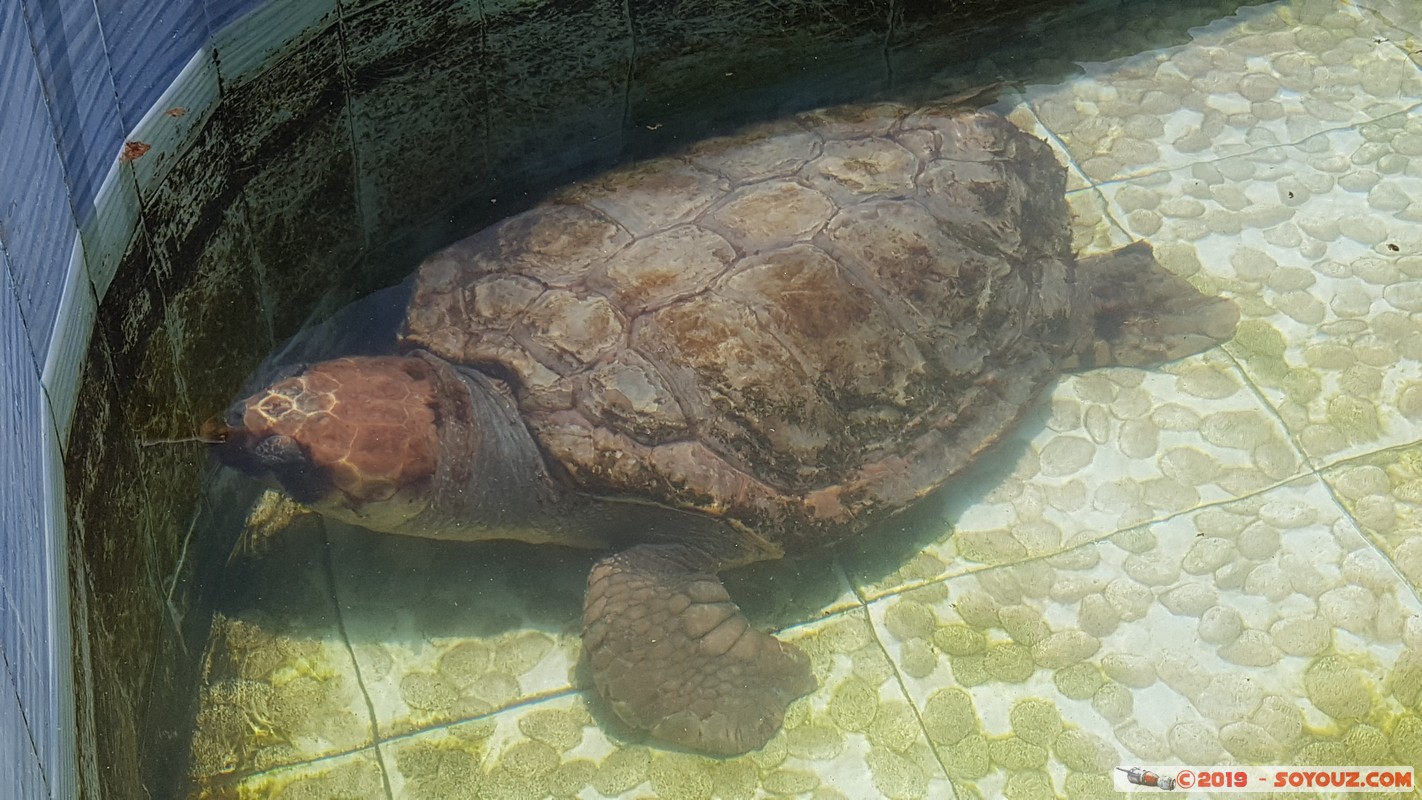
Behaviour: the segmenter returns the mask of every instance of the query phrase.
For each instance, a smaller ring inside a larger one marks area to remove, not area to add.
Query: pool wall
[[[138,169],[117,159],[128,133],[141,129],[146,117],[184,70],[213,73],[211,34],[255,7],[252,2],[210,3],[194,0],[155,4],[121,0],[92,3],[6,2],[0,13],[0,189],[0,316],[5,412],[0,421],[0,615],[0,651],[6,672],[0,692],[0,780],[15,797],[73,797],[78,793],[71,606],[71,590],[65,520],[63,464],[81,371],[99,305],[113,279],[119,256],[140,222]],[[90,752],[86,769],[98,772]]]

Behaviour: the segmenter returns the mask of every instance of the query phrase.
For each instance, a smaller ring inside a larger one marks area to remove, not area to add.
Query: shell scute
[[[801,365],[801,370],[829,401],[845,411],[883,404],[898,407],[907,405],[911,385],[924,374],[924,362],[911,338],[897,326],[873,296],[847,274],[844,268],[824,251],[808,245],[797,245],[746,260],[742,269],[726,280],[722,291],[756,311],[758,322],[786,347]]]
[[[493,232],[496,243],[466,252],[470,265],[478,271],[516,272],[547,285],[567,286],[581,280],[589,267],[601,263],[632,240],[632,235],[605,215],[587,206],[553,203],[536,207],[502,222],[485,232]]]
[[[642,162],[571,187],[556,196],[560,202],[584,204],[601,212],[619,223],[636,237],[690,222],[730,189],[730,182],[725,178],[697,167],[680,159],[664,158]]]
[[[624,350],[589,372],[577,392],[578,407],[588,419],[606,420],[624,428],[638,441],[651,445],[689,437],[692,431],[690,423],[670,385],[653,364],[634,350]]]
[[[555,371],[580,369],[624,342],[624,325],[608,299],[596,293],[584,294],[554,289],[546,292],[530,305],[519,324],[530,341],[550,354],[539,361]]]
[[[709,214],[709,218],[743,253],[753,254],[806,239],[826,223],[836,209],[833,203],[822,193],[791,180],[771,180],[745,186],[734,192]]]
[[[821,139],[818,134],[792,121],[788,120],[757,125],[730,136],[713,138],[694,145],[688,153],[689,160],[698,167],[725,177],[737,184],[741,184],[792,175],[819,154]]]
[[[650,315],[634,332],[633,345],[667,373],[682,378],[677,382],[688,390],[685,400],[698,424],[700,437],[711,449],[766,480],[782,486],[796,485],[811,474],[831,439],[824,433],[844,426],[844,421],[814,387],[814,376],[806,374],[803,363],[749,307],[721,294],[708,294],[668,306]]]
[[[912,192],[919,165],[918,159],[907,149],[887,138],[865,138],[850,140],[837,140],[826,142],[821,156],[805,166],[801,173],[806,182],[841,205],[860,201],[870,196],[901,196]]]
[[[614,300],[625,314],[633,316],[676,299],[704,290],[714,278],[725,272],[738,255],[726,238],[696,225],[679,225],[635,241],[610,259],[604,267],[590,276],[589,284]]]

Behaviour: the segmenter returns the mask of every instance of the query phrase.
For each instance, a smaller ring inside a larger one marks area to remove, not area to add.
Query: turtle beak
[[[240,423],[243,403],[239,403],[229,415],[229,421],[210,420],[204,427],[204,440],[210,443],[212,451],[220,463],[241,473],[280,485],[297,501],[308,503],[318,500],[324,493],[325,482],[298,441],[291,436],[253,431]],[[238,424],[230,424],[234,414]]]
[[[200,425],[197,440],[210,445],[222,445],[230,438],[232,431],[231,427],[224,421],[216,417],[210,417]]]
[[[252,458],[250,443],[252,438],[249,432],[242,428],[234,428],[218,420],[210,420],[204,426],[202,434],[204,441],[208,443],[214,456],[224,465],[250,475],[258,475],[266,470]]]
[[[229,408],[224,419],[211,418],[203,424],[200,435],[202,440],[212,445],[213,452],[221,463],[249,475],[262,475],[276,467],[294,462],[292,450],[299,456],[300,448],[290,437],[260,435],[245,426],[243,420],[248,400],[241,400]],[[286,441],[270,444],[271,439],[281,439]]]
[[[249,474],[255,472],[251,468],[245,455],[247,440],[250,436],[241,423],[244,401],[240,401],[228,409],[223,417],[213,417],[206,420],[200,428],[200,438],[211,446],[212,453],[225,465]]]

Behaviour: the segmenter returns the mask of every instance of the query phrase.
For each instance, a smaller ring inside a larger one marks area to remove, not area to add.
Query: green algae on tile
[[[938,751],[948,776],[955,781],[963,780],[968,781],[979,779],[989,774],[991,770],[991,761],[988,741],[983,735],[976,733],[963,737],[951,746],[939,746]]]
[[[1003,794],[1006,800],[1055,800],[1057,795],[1053,787],[1051,777],[1045,772],[1038,770],[1016,771],[1009,773]]]
[[[881,685],[894,676],[894,667],[877,647],[864,647],[850,654],[853,676],[874,686]]]
[[[1072,629],[1066,629],[1055,632],[1030,648],[1030,656],[1037,665],[1049,669],[1061,669],[1084,660],[1099,652],[1101,645],[1099,640],[1083,631]]]
[[[750,800],[755,797],[760,783],[761,771],[753,760],[746,758],[734,758],[718,762],[710,766],[713,783],[713,791],[718,800]]]
[[[471,710],[476,709],[481,710],[494,709],[506,706],[516,701],[522,692],[518,678],[504,672],[488,672],[469,689],[470,697],[480,702],[471,704]]]
[[[969,735],[979,732],[981,725],[971,695],[962,689],[956,688],[938,689],[923,705],[922,717],[923,725],[930,741],[937,745],[952,746]]]
[[[932,610],[924,604],[906,599],[901,599],[892,603],[885,612],[884,623],[889,632],[902,641],[931,636],[937,624],[937,620]]]
[[[812,722],[788,730],[786,736],[786,746],[790,755],[811,760],[831,761],[845,751],[846,744],[844,736],[838,728],[831,725]]]
[[[916,713],[908,703],[901,701],[882,702],[877,713],[867,732],[868,742],[877,747],[883,747],[898,752],[903,752],[920,740],[923,731]]]
[[[1011,564],[1022,560],[1029,555],[1028,548],[1007,529],[961,531],[954,540],[961,558],[971,562],[990,565]]]
[[[518,729],[531,739],[548,745],[560,752],[564,752],[573,749],[583,741],[583,723],[571,712],[560,709],[539,709],[521,716],[518,721]]]
[[[215,622],[207,657],[208,681],[201,694],[191,748],[193,776],[200,781],[229,772],[270,769],[345,750],[352,750],[370,744],[372,733],[353,680],[331,661],[345,656],[343,649],[316,638],[309,638],[282,631],[274,622],[254,613],[250,618],[231,619],[220,615]]]
[[[938,665],[938,654],[927,641],[920,639],[912,639],[903,643],[900,648],[899,659],[899,667],[907,675],[917,678],[924,678],[930,675]]]
[[[1053,742],[1052,749],[1058,759],[1070,769],[1080,772],[1091,773],[1108,773],[1120,760],[1115,748],[1100,737],[1088,731],[1077,729],[1070,729],[1062,732]]]
[[[491,642],[492,658],[491,664],[494,669],[513,675],[520,675],[529,671],[554,649],[554,639],[546,634],[536,631],[523,631],[516,633],[503,635]]]
[[[234,797],[242,800],[322,800],[335,797],[348,798],[352,800],[381,800],[387,797],[381,767],[373,751],[361,751],[332,761],[264,772],[245,779],[238,784],[230,795],[213,795]],[[411,800],[421,800],[425,797],[433,798],[440,795],[413,795]]]
[[[1118,724],[1127,720],[1132,714],[1134,707],[1134,696],[1128,688],[1114,681],[1106,683],[1095,692],[1091,700],[1093,708],[1104,718],[1112,724]]]
[[[1052,702],[1039,698],[1026,698],[1014,704],[1009,715],[1009,720],[1016,735],[1024,741],[1040,747],[1048,747],[1063,730],[1063,721],[1059,709]]]
[[[492,655],[489,645],[480,640],[470,640],[459,643],[439,656],[437,664],[437,671],[461,689],[466,689],[478,680],[490,667]]]
[[[551,746],[543,742],[534,740],[525,740],[516,743],[504,750],[499,759],[498,765],[516,776],[527,779],[540,778],[551,775],[557,768],[561,761],[560,753]]]
[[[1347,748],[1352,764],[1385,764],[1390,757],[1391,744],[1387,735],[1376,727],[1363,723],[1352,725],[1342,738],[1342,744]]]
[[[1277,763],[1283,753],[1283,746],[1270,734],[1260,726],[1250,722],[1241,721],[1224,725],[1220,730],[1220,742],[1232,756],[1244,763]]]
[[[446,716],[452,712],[460,696],[457,688],[439,674],[420,672],[410,672],[403,677],[400,683],[401,697],[410,708],[437,716]]]
[[[1106,775],[1069,772],[1064,780],[1064,787],[1067,797],[1073,800],[1088,800],[1116,798],[1120,795],[1115,789],[1111,777]]]
[[[954,680],[960,685],[969,687],[981,685],[994,679],[993,675],[987,670],[987,656],[983,655],[954,656],[949,659],[949,665]]]
[[[592,785],[605,796],[612,797],[622,794],[628,791],[647,780],[651,759],[651,752],[646,747],[628,747],[615,750],[606,756],[598,765],[596,774],[592,781]]]
[[[1279,695],[1269,695],[1249,719],[1282,746],[1291,747],[1297,743],[1304,729],[1304,716],[1301,704]]]
[[[710,800],[714,786],[708,767],[716,762],[704,757],[681,753],[654,751],[648,771],[650,780],[657,797],[667,800]]]
[[[548,795],[552,779],[552,772],[531,776],[518,775],[500,763],[484,775],[483,782],[483,791],[482,796],[504,798],[508,800],[540,800]]]
[[[1033,662],[1032,650],[1014,642],[1000,642],[989,646],[983,658],[983,668],[992,679],[1006,683],[1021,683],[1031,677],[1036,668]]]
[[[746,758],[763,771],[774,769],[785,763],[790,754],[784,736],[775,736],[762,748],[747,755]]]
[[[851,653],[871,643],[874,638],[870,626],[858,617],[844,617],[834,621],[819,631],[814,637],[833,652]]]
[[[809,771],[788,769],[778,769],[761,778],[761,787],[772,794],[781,795],[796,795],[808,793],[819,787],[821,782],[819,777]]]
[[[929,783],[929,774],[913,760],[890,750],[875,749],[870,751],[866,759],[874,785],[884,797],[894,800],[913,800],[926,797]]]
[[[1036,769],[1046,766],[1048,758],[1047,748],[1029,742],[1015,735],[988,740],[989,755],[992,762],[1005,769],[1014,771]]]
[[[1108,636],[1116,631],[1122,621],[1121,614],[1102,593],[1091,593],[1080,599],[1077,623],[1080,630],[1087,634],[1098,638]]]
[[[484,787],[484,771],[480,768],[485,749],[480,745],[466,747],[456,746],[447,741],[437,743],[415,741],[396,746],[394,754],[395,765],[404,779],[404,796],[424,800],[432,800],[452,796],[479,797]]]
[[[1415,765],[1422,764],[1422,719],[1414,714],[1409,713],[1399,716],[1394,723],[1390,736],[1391,749],[1393,754],[1401,763]]]
[[[1387,691],[1402,705],[1409,708],[1416,707],[1422,699],[1422,651],[1415,647],[1410,647],[1404,650],[1394,665],[1386,681]]]
[[[986,652],[986,638],[980,631],[960,623],[941,625],[932,635],[932,643],[949,656],[961,656],[978,655]]]
[[[1360,398],[1341,395],[1330,398],[1326,408],[1325,420],[1352,444],[1359,444],[1377,440],[1381,434],[1381,425],[1376,404]]]
[[[1036,645],[1051,635],[1051,630],[1041,612],[1032,606],[1024,605],[1013,605],[999,610],[999,620],[1003,629],[1014,642],[1029,647]]]
[[[548,791],[555,798],[570,798],[578,796],[592,781],[597,772],[597,765],[589,759],[578,759],[562,762],[548,777]]]
[[[1306,696],[1317,708],[1340,722],[1358,720],[1368,715],[1373,705],[1373,688],[1361,669],[1345,656],[1334,655],[1321,658],[1313,662],[1304,673],[1304,688]]]
[[[828,708],[830,715],[841,730],[861,732],[867,731],[878,711],[879,703],[879,693],[877,689],[858,677],[850,677],[835,688],[830,698]]]

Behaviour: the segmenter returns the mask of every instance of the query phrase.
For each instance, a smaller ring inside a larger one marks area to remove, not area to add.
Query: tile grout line
[[[381,768],[383,778],[385,770],[383,746],[417,738],[430,733],[450,730],[456,726],[495,719],[506,713],[553,700],[578,695],[587,690],[574,687],[569,687],[555,691],[530,696],[511,704],[474,716],[429,725],[387,737],[375,736],[369,744],[260,769],[229,773],[220,777],[220,782],[226,784],[274,774],[282,771],[306,767],[353,756],[370,751],[374,752]],[[395,798],[393,792],[389,796]]]
[[[1133,531],[1151,527],[1203,511],[1251,499],[1304,479],[1317,478],[1322,481],[1320,472],[1311,468],[1246,494],[1199,504],[1190,508],[1172,512],[1103,534],[1097,537],[1071,544],[1047,553],[1034,554],[1016,561],[994,564],[978,563],[972,569],[905,584],[866,600],[866,605],[928,587],[987,571],[1027,564],[1052,558],[1081,548],[1103,544],[1113,537]],[[799,627],[818,620],[811,620],[785,628]],[[956,529],[949,536],[956,535]]]
[[[865,623],[869,629],[876,645],[893,671],[894,679],[902,697],[914,715],[915,721],[952,792],[956,797],[956,788],[940,750],[934,743],[923,719],[923,711],[913,697],[906,683],[900,662],[888,650],[877,626],[874,622],[867,606],[863,610]]]
[[[1382,548],[1374,535],[1352,514],[1342,500],[1334,486],[1320,477],[1320,481],[1331,500],[1346,520],[1355,528],[1372,551],[1381,556],[1383,561],[1389,566],[1393,574],[1400,578],[1398,582],[1407,594],[1422,605],[1422,588],[1415,584],[1404,575],[1393,557]]]
[[[345,623],[333,562],[331,540],[325,524],[321,522],[322,559],[325,575],[330,584],[331,597],[334,608],[336,625],[343,644],[350,658],[357,685],[360,689],[370,721],[371,741],[370,747],[374,749],[386,796],[390,800],[395,800],[381,742],[379,721],[376,712],[374,702],[370,696],[359,660],[357,656]]]
[[[1046,553],[1034,554],[1021,560],[998,564],[978,563],[970,569],[924,580],[912,581],[871,597],[867,596],[851,577],[847,579],[860,605],[784,626],[779,631],[792,630],[847,614],[860,606],[867,611],[869,606],[880,601],[983,572],[1041,561],[1088,546],[1099,545],[1120,534],[1151,527],[1202,511],[1252,499],[1305,479],[1314,478],[1324,486],[1343,516],[1366,536],[1367,531],[1338,498],[1336,492],[1324,477],[1325,472],[1381,454],[1404,450],[1416,446],[1416,442],[1387,446],[1367,453],[1345,457],[1315,468],[1307,459],[1303,462],[1307,469],[1246,494],[1205,503],[1157,517]],[[1413,587],[1414,593],[1422,604],[1422,587]],[[956,529],[949,536],[957,535]]]

